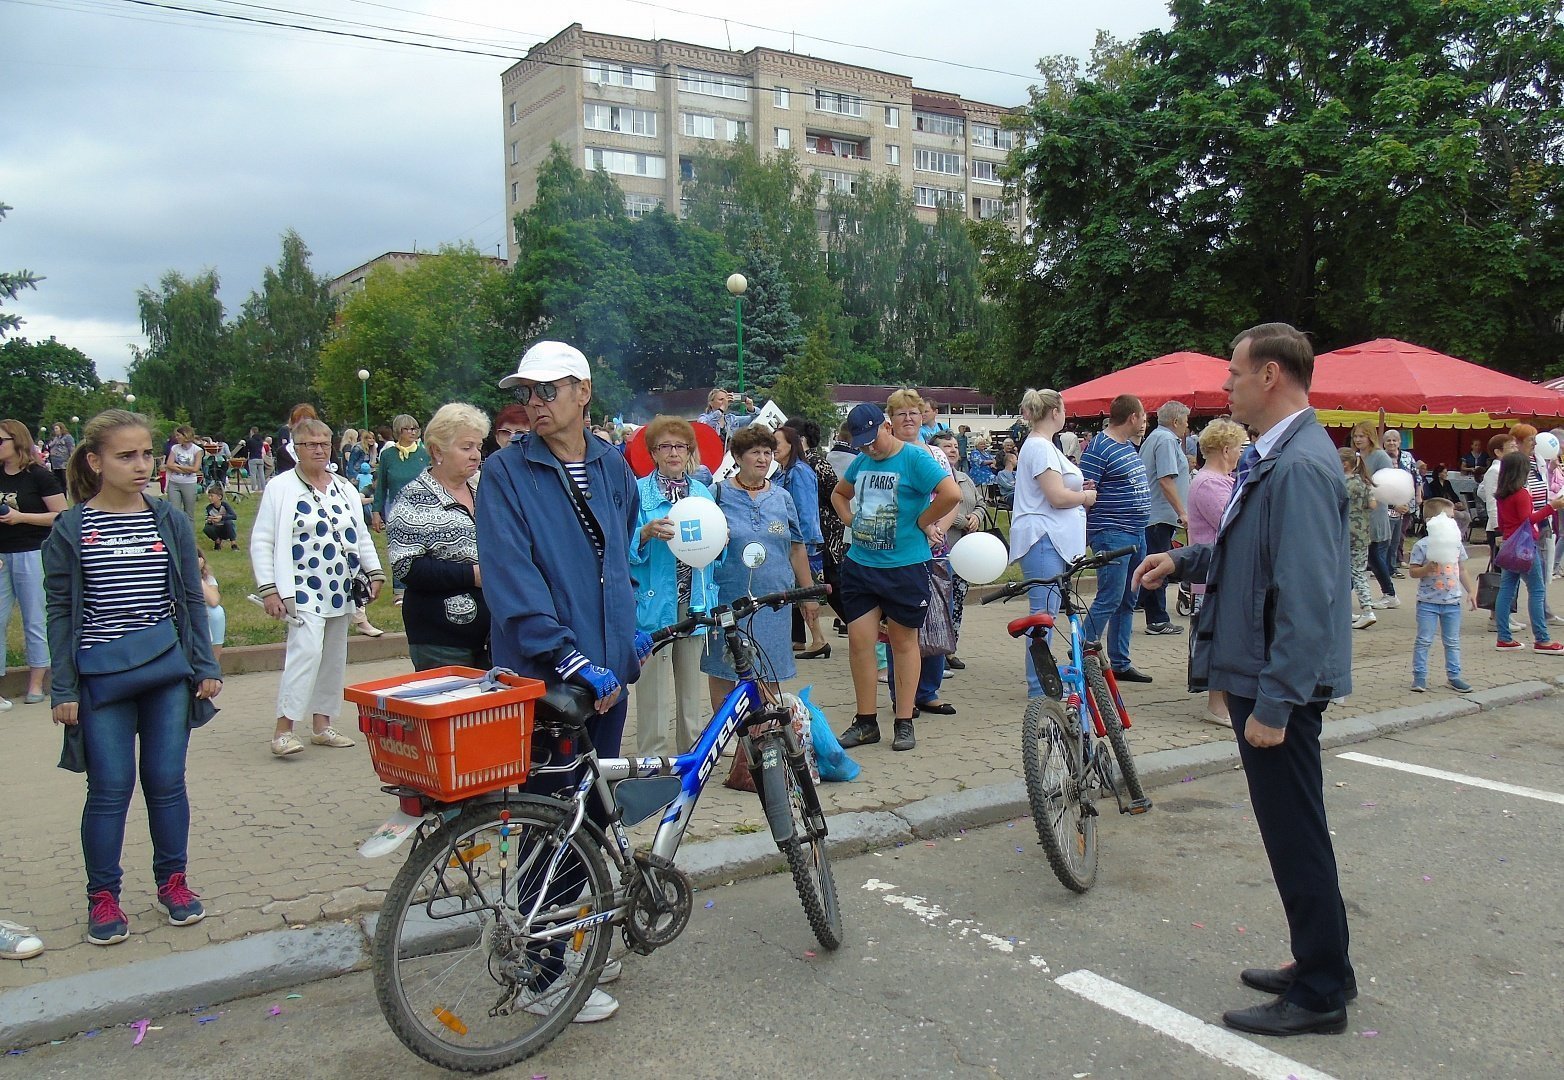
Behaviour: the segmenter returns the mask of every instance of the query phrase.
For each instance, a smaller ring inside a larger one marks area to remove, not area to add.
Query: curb
[[[22,1048],[163,1013],[204,1008],[203,1002],[218,1002],[285,989],[367,968],[376,916],[294,930],[269,931],[234,941],[0,993],[0,1048]],[[1013,820],[1028,813],[1025,783],[1018,780],[925,798],[887,811],[841,813],[828,818],[834,853],[842,856]],[[1463,696],[1327,722],[1322,731],[1322,748],[1329,749],[1547,696],[1564,687],[1564,674],[1547,681],[1524,681]],[[785,865],[769,834],[761,832],[690,844],[680,852],[679,867],[700,887],[779,872]],[[1135,761],[1146,788],[1161,787],[1236,768],[1239,754],[1234,744],[1209,744],[1146,754]],[[364,644],[380,645],[389,635]]]

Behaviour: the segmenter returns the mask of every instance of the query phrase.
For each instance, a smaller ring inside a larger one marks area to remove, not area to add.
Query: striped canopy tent
[[[1380,409],[1387,411],[1386,424],[1398,428],[1484,429],[1510,426],[1510,418],[1547,419],[1564,417],[1564,393],[1411,343],[1385,338],[1317,355],[1309,399],[1326,426],[1348,426],[1361,420],[1376,420]]]
[[[1067,413],[1072,417],[1090,417],[1107,416],[1112,400],[1122,394],[1132,394],[1139,398],[1147,411],[1153,413],[1168,400],[1181,401],[1197,414],[1218,415],[1228,412],[1228,396],[1223,388],[1228,372],[1228,361],[1198,352],[1176,352],[1116,371],[1062,391]]]

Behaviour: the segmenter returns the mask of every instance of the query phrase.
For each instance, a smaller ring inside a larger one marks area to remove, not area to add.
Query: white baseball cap
[[[579,350],[563,342],[545,340],[534,344],[522,357],[514,374],[502,378],[498,384],[501,389],[513,387],[522,379],[538,382],[551,382],[568,376],[590,381],[591,376],[588,361]]]

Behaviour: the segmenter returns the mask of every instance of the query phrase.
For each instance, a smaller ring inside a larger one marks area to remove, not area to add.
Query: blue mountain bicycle
[[[1044,695],[1029,700],[1022,725],[1022,757],[1029,804],[1041,845],[1058,880],[1072,891],[1083,893],[1095,883],[1098,866],[1096,798],[1101,791],[1111,792],[1121,813],[1140,815],[1153,807],[1142,788],[1124,731],[1132,725],[1110,668],[1102,665],[1099,642],[1086,640],[1084,625],[1087,608],[1073,584],[1078,575],[1136,551],[1128,547],[1103,553],[1082,555],[1055,577],[1014,582],[983,599],[983,604],[1024,595],[1033,587],[1058,588],[1071,632],[1069,663],[1060,667],[1049,647],[1046,631],[1056,626],[1054,616],[1040,612],[1013,620],[1007,627],[1012,637],[1024,637]],[[1111,760],[1099,740],[1105,738],[1112,752]]]
[[[574,1018],[603,974],[616,927],[631,951],[646,955],[678,938],[690,919],[694,888],[673,862],[700,795],[725,745],[737,735],[752,765],[770,829],[788,864],[814,934],[827,950],[842,942],[841,916],[826,847],[827,824],[789,713],[757,677],[757,647],[739,622],[760,609],[824,598],[825,587],[809,588],[741,599],[653,634],[658,646],[706,628],[723,635],[741,680],[713,716],[692,752],[672,758],[599,758],[586,733],[593,693],[579,686],[556,686],[536,703],[531,773],[569,776],[565,795],[546,797],[506,790],[452,804],[439,804],[407,788],[386,788],[422,815],[411,853],[389,888],[374,935],[373,970],[378,1000],[391,1030],[415,1054],[446,1069],[478,1073],[503,1068],[540,1051]],[[663,814],[649,850],[634,851],[625,828]]]

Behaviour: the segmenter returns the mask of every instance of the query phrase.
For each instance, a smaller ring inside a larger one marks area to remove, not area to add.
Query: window
[[[510,201],[513,205],[518,202],[519,194],[519,183],[513,182],[510,186]]]
[[[651,213],[661,205],[661,200],[655,196],[638,193],[626,193],[625,198],[626,213],[632,218],[639,219]]]
[[[519,161],[519,143],[513,140],[510,144],[510,165],[516,165]]]
[[[1000,183],[1002,179],[1000,175],[1001,163],[974,159],[972,163],[972,174],[975,181],[990,183]]]
[[[848,116],[863,117],[863,102],[861,98],[831,91],[815,90],[815,110]]]
[[[774,148],[786,150],[791,149],[791,131],[789,128],[779,127],[774,129]]]
[[[785,110],[790,108],[790,92],[788,88],[784,87],[775,87],[773,91],[773,104],[775,108]]]
[[[808,152],[861,160],[869,160],[862,143],[856,140],[840,139],[825,135],[806,135],[806,148]]]
[[[729,142],[742,138],[747,140],[749,137],[749,122],[746,120],[737,120],[729,119],[727,122],[728,136]]]
[[[657,136],[657,115],[655,111],[587,102],[584,107],[584,126],[589,129],[624,133],[652,137]]]
[[[932,134],[962,137],[965,131],[965,122],[963,118],[943,114],[914,111],[915,130]]]
[[[1014,148],[1017,141],[1015,132],[992,125],[974,123],[971,128],[971,134],[973,145],[1008,151]]]
[[[685,136],[702,139],[715,139],[717,135],[717,118],[710,116],[688,113],[681,113],[682,131]]]
[[[934,208],[945,206],[961,209],[965,207],[965,194],[958,190],[921,185],[915,185],[913,189],[915,205],[919,207]]]
[[[693,161],[690,157],[680,157],[680,175],[681,181],[687,182],[695,180],[695,171]]]
[[[725,75],[684,69],[679,69],[679,88],[682,92],[734,99],[747,102],[749,98],[750,85],[741,79]]]
[[[895,166],[900,166],[900,146],[895,144],[888,144],[886,148],[887,150],[887,164]]]
[[[517,103],[513,101],[509,103],[509,124],[513,126],[518,122],[518,110]]]
[[[964,175],[964,161],[962,155],[918,148],[914,150],[914,168],[918,170],[953,175]]]
[[[584,80],[589,83],[627,87],[633,89],[650,91],[656,89],[656,73],[652,70],[628,65],[588,59],[583,62]]]
[[[891,106],[884,107],[884,120],[885,126],[892,128],[898,128],[899,126],[901,111],[899,107]]]
[[[818,169],[817,172],[822,179],[824,192],[831,192],[856,193],[856,185],[858,177],[852,173],[838,170]]]
[[[662,156],[591,147],[586,147],[585,152],[585,166],[590,171],[601,169],[614,174],[648,177],[662,179],[665,175],[665,163]]]
[[[973,201],[975,216],[981,220],[988,220],[998,217],[1004,216],[1004,203],[1002,199],[986,197],[975,197]]]

